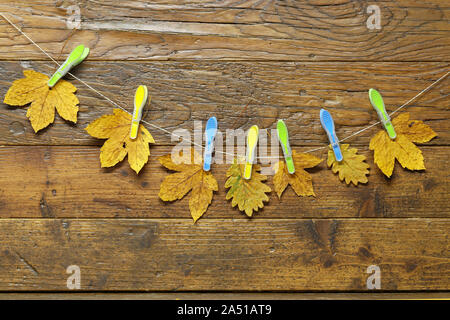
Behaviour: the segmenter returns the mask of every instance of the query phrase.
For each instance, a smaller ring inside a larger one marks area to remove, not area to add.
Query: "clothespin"
[[[139,125],[140,122],[142,117],[142,113],[145,105],[146,105],[148,96],[148,91],[146,86],[144,85],[140,85],[137,89],[135,93],[134,102],[134,108],[130,132],[130,137],[131,139],[135,139],[137,137]]]
[[[244,178],[247,179],[247,180],[251,178],[252,167],[254,160],[256,147],[258,140],[259,129],[257,125],[253,125],[249,130],[247,134],[247,142],[246,157],[246,161],[244,171]]]
[[[370,89],[369,92],[369,98],[372,105],[376,111],[379,117],[379,118],[391,139],[395,139],[396,137],[396,133],[394,129],[394,127],[391,122],[390,116],[387,114],[383,100],[381,95],[378,91],[374,89]]]
[[[64,62],[52,76],[48,81],[48,86],[51,88],[65,75],[74,67],[82,62],[86,58],[89,53],[89,49],[83,45],[79,45],[73,50]]]
[[[331,145],[336,159],[338,161],[342,161],[343,159],[342,153],[339,145],[339,141],[337,137],[335,132],[335,128],[333,119],[331,115],[327,110],[321,108],[320,113],[320,119],[322,126],[326,132],[328,136]]]
[[[283,152],[288,171],[291,174],[295,173],[295,168],[292,156],[292,152],[290,147],[287,127],[284,121],[280,119],[277,123],[277,132],[278,138],[282,147]]]
[[[214,139],[217,132],[217,128],[218,126],[216,117],[212,117],[208,119],[205,130],[205,144],[204,161],[203,170],[205,171],[209,171],[211,166],[212,158],[212,154],[214,147]]]

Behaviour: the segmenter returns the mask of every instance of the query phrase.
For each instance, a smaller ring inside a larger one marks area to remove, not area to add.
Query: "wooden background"
[[[115,291],[167,293],[174,292],[366,292],[367,267],[374,264],[381,268],[381,291],[446,291],[450,289],[450,220],[449,173],[450,139],[449,82],[448,78],[406,109],[413,119],[423,120],[435,130],[439,137],[421,146],[427,170],[419,173],[403,170],[397,162],[392,179],[386,179],[373,164],[373,154],[368,149],[369,139],[380,127],[374,128],[348,141],[369,159],[370,172],[369,183],[356,188],[340,183],[324,162],[311,172],[317,197],[298,198],[289,187],[280,201],[272,191],[268,205],[250,220],[225,200],[225,171],[229,165],[215,165],[212,170],[220,186],[207,213],[194,225],[190,217],[187,199],[167,204],[158,199],[159,184],[169,172],[159,165],[157,157],[169,152],[173,144],[166,134],[148,127],[158,143],[151,147],[150,161],[138,177],[125,162],[110,169],[100,169],[99,148],[103,142],[89,137],[84,129],[91,120],[110,112],[113,106],[73,79],[81,105],[77,125],[69,125],[57,116],[54,124],[35,136],[26,117],[26,109],[0,105],[0,291],[68,291],[66,267],[77,264],[81,269],[81,291]],[[324,145],[328,141],[319,121],[319,109],[324,106],[334,114],[338,137],[344,137],[378,120],[368,100],[367,90],[373,86],[381,91],[390,112],[450,70],[450,8],[447,0],[354,1],[342,0],[275,1],[271,0],[179,1],[77,1],[81,12],[81,29],[73,31],[66,27],[74,1],[0,1],[0,10],[52,55],[63,59],[80,42],[91,48],[89,57],[73,73],[131,111],[135,87],[140,84],[148,85],[152,100],[145,119],[170,131],[179,128],[193,129],[194,121],[205,121],[211,116],[217,116],[220,130],[241,128],[245,130],[255,123],[262,128],[275,128],[276,119],[286,119],[293,148],[300,151]],[[5,21],[0,18],[0,93],[3,98],[12,81],[21,77],[25,67],[51,75],[56,66]],[[366,6],[377,3],[381,10],[381,30],[368,30]],[[314,154],[325,159],[324,150]]]

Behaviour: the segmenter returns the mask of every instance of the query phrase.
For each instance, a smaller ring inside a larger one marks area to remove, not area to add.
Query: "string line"
[[[131,115],[133,114],[120,105],[106,96],[83,80],[76,76],[70,72],[66,74],[68,74],[94,92],[104,99],[106,100],[114,106],[126,112]],[[62,65],[55,60],[55,59],[42,48],[32,39],[26,34],[1,12],[0,15],[20,33],[24,36],[43,53],[48,57],[59,67]],[[183,137],[173,133],[168,130],[143,120],[140,121],[143,122],[170,135],[175,135],[178,139]],[[202,147],[203,146],[196,143],[192,142],[195,144]]]
[[[450,70],[427,87],[389,114],[390,117],[417,99],[447,77],[450,73]],[[114,106],[131,115],[133,114],[99,91],[83,80],[69,72],[68,74]],[[48,53],[42,48],[9,19],[2,13],[0,13],[2,17],[20,33],[24,36],[35,46],[59,67],[61,65]],[[143,119],[140,121],[154,128],[164,132],[181,140],[183,137],[172,132],[166,129],[151,123]],[[381,120],[374,123],[360,130],[359,130],[340,140],[341,143],[381,123]],[[310,153],[327,148],[328,145],[304,151],[302,153]],[[268,156],[260,156],[256,159],[280,159],[280,157]],[[234,156],[234,154],[218,150],[214,152]],[[202,144],[199,144],[194,141],[191,141],[193,145],[205,149]]]

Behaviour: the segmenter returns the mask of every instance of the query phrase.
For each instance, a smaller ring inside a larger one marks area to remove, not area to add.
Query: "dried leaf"
[[[423,156],[421,150],[413,143],[422,143],[427,142],[437,136],[435,132],[421,121],[409,120],[409,113],[404,113],[392,120],[397,136],[395,140],[390,139],[385,130],[379,131],[371,140],[369,146],[370,150],[374,150],[374,161],[383,173],[389,178],[392,174],[395,163],[396,158],[401,166],[410,170],[424,170],[425,168]]]
[[[137,137],[133,141],[130,136],[131,115],[120,109],[114,109],[112,115],[105,115],[95,120],[89,124],[86,130],[91,136],[101,139],[108,139],[101,148],[100,159],[102,167],[111,167],[123,160],[128,154],[128,162],[133,170],[138,173],[147,162],[150,154],[149,143],[155,143],[154,139],[144,126],[140,123]]]
[[[370,174],[368,170],[369,166],[365,161],[366,157],[362,155],[357,155],[357,148],[349,148],[349,144],[342,144],[340,145],[343,156],[343,160],[340,162],[336,161],[334,153],[331,147],[329,148],[328,153],[328,158],[327,163],[328,167],[331,167],[333,173],[339,173],[339,178],[342,182],[345,178],[345,183],[348,184],[353,183],[355,186],[359,183],[367,183],[368,181],[367,175]]]
[[[159,197],[164,201],[172,201],[182,199],[190,190],[189,206],[192,217],[195,223],[207,210],[212,200],[213,192],[218,190],[218,183],[210,171],[204,171],[201,162],[197,163],[196,159],[201,159],[192,147],[190,163],[174,163],[171,154],[166,155],[159,158],[160,163],[165,167],[171,170],[179,172],[166,176],[160,187]],[[180,158],[184,155],[180,152]]]
[[[71,83],[61,79],[57,83],[54,87],[50,89],[47,84],[48,76],[32,70],[24,70],[24,74],[25,78],[15,80],[7,92],[3,103],[14,106],[23,106],[32,103],[27,111],[27,115],[35,132],[45,128],[54,121],[55,111],[55,107],[62,119],[76,123],[77,119],[78,106],[79,102],[75,95],[76,89]]]
[[[295,173],[291,175],[288,171],[284,159],[275,164],[275,174],[273,178],[274,188],[279,198],[280,198],[287,186],[291,185],[295,192],[299,196],[315,196],[312,184],[312,179],[309,173],[304,170],[306,168],[313,168],[323,161],[322,160],[312,155],[303,153],[297,154],[295,150],[293,150],[292,155],[295,167]]]
[[[238,164],[235,158],[232,166],[227,171],[227,176],[228,178],[225,185],[226,188],[230,188],[226,196],[227,200],[232,199],[232,207],[238,205],[239,211],[245,211],[246,215],[250,217],[252,216],[253,211],[257,211],[264,206],[263,202],[269,201],[268,196],[264,193],[271,192],[271,188],[262,182],[268,179],[266,176],[259,173],[260,169],[260,166],[255,164],[252,167],[251,179],[247,180],[243,178],[244,164]]]

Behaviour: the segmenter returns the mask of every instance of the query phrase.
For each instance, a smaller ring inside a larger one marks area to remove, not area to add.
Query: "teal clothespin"
[[[378,91],[374,89],[370,89],[369,92],[369,98],[372,105],[376,111],[379,117],[379,118],[391,139],[395,139],[396,137],[396,133],[392,124],[389,116],[386,111],[384,103],[381,95]]]
[[[217,121],[216,117],[212,117],[208,119],[205,130],[205,141],[206,147],[205,145],[204,159],[204,163],[203,167],[204,171],[209,171],[211,166],[212,158],[212,154],[214,147],[214,139],[217,132]]]
[[[295,173],[295,168],[292,156],[292,152],[290,147],[287,127],[284,121],[280,119],[277,123],[277,130],[278,138],[282,147],[283,152],[287,168],[289,173],[291,174]]]
[[[339,141],[336,135],[334,123],[333,119],[331,115],[327,110],[321,108],[320,113],[320,119],[322,126],[326,132],[328,136],[330,144],[331,144],[335,157],[337,161],[341,161],[343,160],[343,156],[340,148]]]
[[[74,67],[82,62],[86,58],[89,53],[89,49],[83,45],[79,45],[72,51],[65,61],[52,76],[48,81],[48,86],[51,88],[65,75]]]

